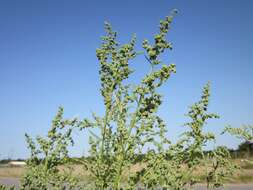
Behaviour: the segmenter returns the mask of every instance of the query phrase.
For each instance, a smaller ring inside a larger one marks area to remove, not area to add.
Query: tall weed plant
[[[206,154],[204,149],[208,142],[215,142],[215,135],[210,132],[204,132],[207,120],[220,118],[217,114],[208,112],[210,92],[210,82],[204,86],[200,100],[191,106],[187,114],[189,122],[185,123],[185,132],[181,135],[176,143],[172,143],[167,137],[167,127],[163,118],[158,114],[158,110],[163,101],[163,97],[158,89],[166,83],[176,72],[176,64],[167,64],[161,57],[172,49],[172,43],[167,40],[167,34],[178,10],[173,10],[171,15],[160,21],[158,32],[151,41],[144,39],[142,43],[143,51],[136,51],[136,38],[135,34],[128,43],[120,44],[117,40],[118,35],[109,23],[105,23],[106,34],[102,39],[102,45],[95,51],[100,65],[99,71],[101,84],[100,89],[104,104],[105,110],[104,114],[100,116],[93,112],[91,120],[86,118],[82,120],[76,119],[69,120],[63,118],[63,108],[60,108],[46,137],[37,137],[35,141],[26,134],[27,145],[31,152],[31,157],[27,162],[27,171],[22,180],[22,189],[64,189],[68,188],[101,190],[108,189],[116,190],[125,189],[132,190],[137,188],[150,189],[168,189],[173,190],[194,189],[194,185],[201,181],[194,173],[204,167],[204,178],[208,189],[213,189],[224,185],[225,180],[232,175],[236,168],[232,161],[227,147],[218,147]],[[60,172],[58,166],[68,163],[68,146],[73,145],[72,132],[75,128],[89,133],[90,155],[82,164],[88,172],[91,180],[89,186],[84,185],[73,176]],[[132,83],[129,79],[135,71],[131,67],[136,56],[142,56],[150,70],[138,83]],[[226,128],[225,131],[248,138],[247,133],[231,128]],[[132,169],[135,164],[141,166],[136,170]],[[143,159],[137,160],[141,154]]]

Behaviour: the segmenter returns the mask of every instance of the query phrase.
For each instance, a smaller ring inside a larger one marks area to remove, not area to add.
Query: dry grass
[[[65,173],[64,172],[68,174],[69,175],[75,176],[76,177],[82,180],[85,180],[86,181],[90,179],[90,175],[88,171],[81,165],[76,164],[74,165],[70,165],[60,166],[59,169],[61,173]]]
[[[253,181],[253,166],[247,162],[243,160],[237,159],[233,161],[238,165],[242,167],[241,168],[234,176],[234,177],[229,180],[228,183],[252,183]],[[89,175],[88,171],[84,169],[82,165],[79,165],[75,164],[77,165],[60,166],[59,168],[61,172],[67,172],[81,179],[85,179],[88,180],[90,175]],[[0,178],[20,178],[25,172],[25,167],[17,167],[5,166],[1,167],[0,165]],[[131,167],[130,172],[137,171],[144,167],[145,166],[138,164],[136,164]],[[194,173],[201,178],[202,173],[203,174],[204,170],[203,168],[199,170]],[[130,171],[128,170],[125,172],[127,173]]]
[[[17,178],[21,177],[24,173],[25,172],[25,168],[23,167],[3,166],[4,167],[0,167],[0,177],[12,177]]]

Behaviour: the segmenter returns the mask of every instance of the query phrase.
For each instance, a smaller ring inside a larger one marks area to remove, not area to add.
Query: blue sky
[[[154,1],[134,0],[123,1],[115,0],[100,1],[96,0],[91,1],[45,0],[41,1],[27,0],[0,0],[0,121],[0,159],[8,157],[19,158],[26,158],[29,154],[25,147],[24,132],[28,133],[34,136],[38,134],[43,135],[49,129],[51,120],[56,112],[59,105],[64,105],[66,117],[78,116],[82,118],[91,116],[91,110],[103,114],[102,100],[99,95],[99,66],[95,54],[95,50],[100,44],[100,36],[104,35],[103,22],[108,20],[119,34],[119,41],[123,43],[127,42],[133,33],[137,33],[137,41],[140,45],[143,39],[149,39],[157,32],[159,20],[169,14],[172,9],[177,8],[179,12],[175,19],[168,37],[173,44],[173,51],[167,52],[164,61],[168,63],[177,63],[177,73],[160,90],[164,95],[164,103],[159,112],[167,122],[169,131],[168,135],[173,141],[183,130],[182,124],[186,121],[184,114],[188,111],[188,106],[198,100],[201,94],[201,89],[207,81],[211,81],[211,94],[210,111],[221,114],[221,119],[209,123],[206,129],[219,134],[223,127],[228,124],[237,127],[243,124],[253,124],[253,62],[253,26],[252,22],[253,14],[253,2],[249,0],[194,0],[190,1],[180,0],[158,0]],[[70,150],[72,155],[81,155],[88,152],[87,134],[75,132],[76,146]],[[137,70],[132,80],[137,82],[148,68],[148,64],[143,57],[139,57],[132,65]],[[217,143],[234,147],[238,146],[238,141],[228,136],[218,137]],[[141,45],[136,46],[141,51]]]

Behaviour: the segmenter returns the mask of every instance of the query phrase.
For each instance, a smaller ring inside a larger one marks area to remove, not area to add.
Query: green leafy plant
[[[226,147],[218,147],[214,150],[212,151],[208,154],[208,158],[211,160],[206,160],[206,163],[211,163],[211,166],[206,165],[208,166],[205,167],[206,171],[206,179],[207,189],[214,189],[223,186],[226,181],[227,180],[234,174],[235,170],[239,169],[239,167],[234,164],[231,159],[230,153]]]
[[[15,187],[14,186],[8,187],[4,185],[0,184],[0,190],[15,190]]]
[[[102,39],[102,46],[95,51],[100,65],[101,95],[104,103],[105,111],[102,116],[92,113],[93,118],[80,121],[76,119],[68,120],[63,119],[63,108],[59,109],[46,138],[37,137],[35,142],[26,134],[28,146],[31,151],[31,158],[27,161],[28,169],[22,181],[22,189],[46,189],[50,187],[54,189],[64,189],[63,184],[68,184],[69,188],[97,189],[101,190],[108,189],[116,190],[123,189],[133,190],[138,186],[149,189],[155,189],[160,188],[174,190],[193,189],[195,184],[201,180],[197,178],[196,170],[202,170],[209,190],[223,185],[227,177],[231,175],[236,167],[231,163],[228,149],[220,146],[206,154],[205,147],[209,142],[215,142],[215,135],[204,130],[205,125],[209,119],[218,119],[218,114],[208,113],[208,109],[210,93],[210,83],[204,86],[201,98],[197,103],[193,104],[187,114],[189,121],[185,124],[186,130],[174,144],[166,136],[167,130],[166,124],[158,113],[158,109],[164,99],[158,89],[176,72],[176,64],[166,64],[160,57],[168,50],[172,50],[172,45],[166,38],[174,17],[178,11],[174,10],[171,15],[160,21],[159,30],[154,36],[153,43],[145,39],[142,44],[144,52],[135,51],[136,38],[134,35],[129,43],[121,45],[117,41],[117,35],[109,23],[105,23],[106,34]],[[89,158],[81,161],[91,178],[90,183],[77,186],[77,181],[72,175],[65,175],[60,172],[58,166],[68,163],[68,146],[74,144],[71,136],[72,130],[76,127],[89,132],[90,153]],[[128,80],[134,72],[130,65],[136,56],[143,56],[149,65],[150,71],[143,77],[139,83],[135,84]],[[139,169],[133,170],[134,165],[139,165]],[[231,128],[226,131],[234,131]]]
[[[159,186],[169,189],[175,190],[192,189],[194,184],[200,182],[196,173],[194,176],[194,171],[206,169],[205,179],[207,184],[207,188],[210,189],[218,187],[223,185],[226,178],[227,177],[231,176],[235,168],[230,159],[229,151],[224,147],[220,147],[206,155],[204,148],[209,141],[215,141],[215,135],[211,133],[206,133],[202,131],[208,119],[219,118],[218,114],[208,113],[207,114],[210,92],[209,82],[204,88],[201,100],[190,107],[190,110],[187,115],[190,119],[190,121],[184,125],[189,129],[181,135],[181,138],[174,144],[170,143],[167,149],[165,142],[169,142],[163,135],[159,144],[156,143],[158,152],[150,151],[144,161],[147,165],[137,174],[138,177],[136,181],[140,181],[149,189],[155,189]]]
[[[102,38],[103,42],[101,48],[97,49],[97,56],[100,63],[101,94],[104,100],[105,110],[104,116],[100,117],[93,113],[93,120],[84,119],[81,125],[82,129],[90,128],[91,161],[85,163],[86,168],[89,170],[93,178],[95,189],[104,189],[111,188],[117,190],[123,186],[127,189],[135,189],[138,183],[149,189],[155,189],[160,186],[164,188],[175,189],[191,188],[197,181],[192,173],[201,165],[206,158],[204,154],[204,148],[209,141],[215,141],[215,136],[211,133],[203,133],[203,127],[208,119],[218,118],[218,115],[207,113],[207,109],[210,95],[209,88],[209,83],[204,87],[202,96],[200,101],[193,105],[187,115],[192,120],[184,125],[190,129],[183,134],[177,143],[173,144],[166,137],[166,124],[157,112],[162,102],[162,95],[157,91],[159,87],[163,85],[176,70],[174,64],[167,65],[160,59],[161,55],[168,49],[172,49],[171,43],[166,40],[166,36],[170,28],[171,23],[177,11],[176,10],[164,20],[160,21],[159,33],[154,36],[154,45],[147,40],[143,40],[144,56],[150,66],[150,72],[146,74],[139,84],[128,83],[128,79],[133,72],[129,65],[130,61],[140,54],[134,50],[136,40],[134,35],[129,44],[121,45],[116,41],[117,33],[113,31],[110,24],[106,23],[105,27],[107,35]],[[228,158],[225,149],[218,149],[211,154],[216,163],[223,163],[221,164],[213,164],[215,171],[212,170],[207,174],[208,184],[214,183],[218,176],[221,179],[216,187],[222,185],[222,173],[217,169],[228,167],[232,169],[225,161]],[[144,157],[141,170],[130,172],[137,154],[142,154]],[[144,148],[149,152],[143,152]]]
[[[69,120],[67,119],[63,119],[63,109],[61,106],[52,122],[52,126],[48,133],[46,137],[37,136],[36,141],[26,134],[26,140],[29,148],[31,152],[31,158],[27,162],[27,171],[22,179],[21,189],[32,189],[45,190],[49,188],[54,189],[63,189],[63,186],[66,185],[70,188],[75,185],[77,181],[73,177],[68,175],[69,174],[60,173],[58,166],[67,163],[68,159],[68,146],[73,145],[74,143],[71,135],[73,128],[78,125],[77,119],[73,119]]]
[[[117,33],[112,30],[111,26],[107,22],[105,25],[107,35],[102,38],[103,42],[101,48],[97,49],[97,56],[100,63],[101,94],[104,98],[105,110],[105,115],[101,117],[94,115],[94,121],[84,120],[82,128],[92,127],[99,130],[98,135],[91,131],[90,143],[91,145],[91,162],[86,164],[91,173],[94,177],[95,185],[95,189],[104,189],[111,187],[118,190],[123,182],[123,172],[131,167],[137,153],[141,151],[149,142],[153,142],[156,137],[164,135],[165,129],[165,125],[163,121],[157,114],[157,110],[162,102],[162,96],[155,91],[170,77],[171,73],[175,73],[175,64],[165,65],[158,57],[167,49],[171,49],[171,43],[167,42],[166,35],[170,27],[174,15],[177,11],[174,11],[172,16],[168,16],[165,20],[161,21],[159,33],[155,35],[155,42],[153,46],[146,40],[143,41],[143,47],[146,53],[145,57],[150,65],[151,71],[141,80],[140,84],[135,85],[129,84],[126,81],[133,72],[128,63],[139,54],[134,50],[135,40],[135,35],[128,44],[121,45],[116,41]],[[127,178],[131,178],[129,173]]]
[[[228,126],[224,129],[223,133],[228,133],[242,140],[247,141],[252,141],[253,139],[253,126],[249,125],[243,125],[242,127],[238,128],[234,128],[230,126]]]
[[[242,127],[238,128],[232,128],[231,126],[227,126],[222,133],[222,134],[227,133],[228,133],[233,136],[234,136],[239,139],[245,141],[243,142],[249,145],[252,145],[253,137],[253,126],[251,125],[243,125]],[[248,162],[248,163],[253,165],[253,161],[248,160],[247,158],[245,161]],[[241,145],[243,145],[242,143]]]

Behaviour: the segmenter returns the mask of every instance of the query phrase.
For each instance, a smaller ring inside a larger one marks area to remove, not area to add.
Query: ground
[[[232,190],[237,189],[248,190],[253,189],[253,164],[251,164],[242,159],[237,159],[233,161],[238,165],[240,165],[241,169],[237,172],[233,178],[231,178],[226,182],[230,184],[228,188]],[[19,180],[21,177],[25,172],[25,167],[21,166],[17,167],[5,165],[0,165],[0,183],[8,185],[13,184],[18,186]],[[88,175],[87,174],[83,169],[81,165],[74,165],[73,168],[73,175],[83,176],[83,178],[87,179]],[[197,189],[201,190],[205,190],[204,185],[198,185]],[[67,167],[64,166],[60,167],[61,170],[66,169],[66,168]],[[138,166],[135,166],[134,169],[138,168]]]

